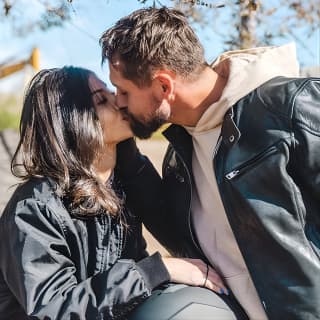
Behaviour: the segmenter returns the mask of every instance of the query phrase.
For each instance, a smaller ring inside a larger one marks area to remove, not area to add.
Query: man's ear
[[[173,72],[166,70],[157,70],[153,77],[153,81],[155,85],[157,93],[158,94],[163,98],[161,99],[173,100],[175,95],[175,75]]]

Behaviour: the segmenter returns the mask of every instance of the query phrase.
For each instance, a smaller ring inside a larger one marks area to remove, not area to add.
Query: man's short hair
[[[161,8],[146,8],[135,11],[129,15],[120,19],[115,25],[104,32],[100,39],[100,44],[102,48],[102,63],[107,59],[117,68],[120,68],[123,77],[132,81],[139,86],[150,85],[154,71],[161,68],[173,71],[178,75],[184,78],[189,79],[196,78],[198,74],[202,71],[205,65],[204,51],[194,31],[189,24],[185,15],[177,10],[163,7]]]

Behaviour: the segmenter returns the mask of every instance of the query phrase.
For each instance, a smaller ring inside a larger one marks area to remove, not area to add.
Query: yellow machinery
[[[28,59],[14,64],[8,65],[9,64],[0,65],[0,79],[10,75],[21,70],[27,66],[27,65],[31,65],[37,72],[39,69],[39,49],[35,47],[32,51],[31,55]]]

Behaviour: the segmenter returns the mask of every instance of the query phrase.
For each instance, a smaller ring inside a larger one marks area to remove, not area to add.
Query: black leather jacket
[[[269,81],[246,96],[233,106],[225,116],[213,161],[218,186],[227,216],[258,293],[269,319],[311,320],[320,319],[320,79],[290,79],[279,77]],[[164,133],[170,142],[163,164],[163,174],[162,197],[160,203],[152,194],[152,184],[147,185],[145,193],[153,206],[154,221],[149,220],[147,226],[174,255],[204,258],[193,230],[190,207],[194,184],[192,174],[192,140],[188,133],[180,126],[172,125]],[[129,194],[134,195],[132,188]]]
[[[33,179],[18,187],[0,218],[0,320],[53,319],[126,319],[126,314],[151,294],[151,290],[161,283],[170,279],[158,253],[148,258],[145,249],[145,243],[142,234],[140,217],[125,208],[123,217],[128,228],[123,227],[116,218],[103,214],[88,218],[70,216],[61,198],[56,195],[54,182],[47,179]]]

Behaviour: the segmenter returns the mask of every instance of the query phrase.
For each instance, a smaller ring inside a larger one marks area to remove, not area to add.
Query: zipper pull
[[[213,157],[214,159],[216,155],[220,146],[222,140],[222,136],[220,133],[220,135],[217,142],[213,152]]]
[[[231,180],[238,175],[240,171],[238,170],[234,170],[227,174],[226,175],[225,177],[229,180]]]

